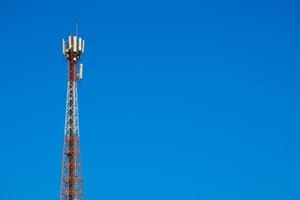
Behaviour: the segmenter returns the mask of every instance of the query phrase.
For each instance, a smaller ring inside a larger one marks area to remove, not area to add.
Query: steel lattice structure
[[[78,62],[82,53],[84,53],[84,40],[76,35],[77,36],[69,36],[67,45],[63,39],[63,53],[68,63],[68,76],[67,89],[66,110],[65,119],[64,142],[63,147],[62,170],[61,178],[60,195],[60,200],[83,200],[82,183],[82,175],[80,155],[80,142],[79,125],[78,102],[78,93],[77,88],[78,80],[82,79],[82,63],[78,67]]]

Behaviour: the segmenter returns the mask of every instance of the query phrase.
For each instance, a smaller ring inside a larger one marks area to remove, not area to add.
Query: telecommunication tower
[[[81,63],[78,67],[78,62],[81,56],[84,52],[85,41],[76,33],[76,35],[69,35],[67,45],[64,39],[63,42],[63,53],[67,61],[68,65],[67,97],[66,102],[65,126],[64,133],[64,139],[62,161],[62,169],[60,191],[60,200],[83,200],[82,183],[82,173],[80,157],[80,141],[79,126],[78,103],[78,93],[77,88],[78,80],[82,79],[83,66]]]

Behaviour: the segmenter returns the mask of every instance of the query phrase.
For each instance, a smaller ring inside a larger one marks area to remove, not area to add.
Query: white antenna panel
[[[77,52],[77,36],[74,36],[73,39],[74,46],[73,47],[73,51],[76,52]]]
[[[81,51],[82,49],[82,38],[80,36],[79,39],[78,50]]]
[[[69,44],[68,48],[71,49],[72,47],[72,36],[69,36],[69,41],[68,46]]]
[[[81,80],[83,76],[83,64],[80,64],[79,71],[79,79]]]
[[[82,49],[82,53],[84,53],[85,41],[86,40],[83,40]]]
[[[65,54],[65,40],[63,38],[62,42],[62,46],[63,54]]]

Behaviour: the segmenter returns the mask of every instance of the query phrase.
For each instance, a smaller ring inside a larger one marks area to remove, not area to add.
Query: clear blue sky
[[[80,108],[81,144],[86,200],[266,200],[300,200],[300,174],[300,3],[295,0],[271,0],[237,1],[164,0],[140,1],[136,0],[76,1],[0,0],[0,56],[1,60],[0,97],[0,200],[59,200],[59,190],[64,122],[66,87],[66,63],[61,53],[61,38],[75,32],[75,22],[79,23],[79,33],[86,38],[86,54],[82,61],[85,65],[84,79],[80,84]]]

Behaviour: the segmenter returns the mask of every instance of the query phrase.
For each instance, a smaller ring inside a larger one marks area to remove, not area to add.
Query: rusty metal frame
[[[82,183],[82,173],[80,155],[80,145],[79,122],[78,101],[77,80],[78,82],[77,67],[77,63],[79,59],[82,52],[78,51],[74,51],[70,44],[68,48],[64,49],[64,54],[68,62],[68,75],[67,90],[66,107],[65,120],[64,141],[63,145],[62,166],[61,176],[60,191],[60,200],[83,200]]]

